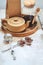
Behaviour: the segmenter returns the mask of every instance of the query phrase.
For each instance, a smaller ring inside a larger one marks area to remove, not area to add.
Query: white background
[[[5,8],[6,8],[6,1],[8,0],[0,0],[0,9]],[[35,6],[40,6],[38,7],[43,8],[43,0],[36,0],[36,4],[38,5]],[[23,1],[25,0],[21,0]]]

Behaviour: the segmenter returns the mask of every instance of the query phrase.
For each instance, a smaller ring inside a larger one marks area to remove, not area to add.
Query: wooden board
[[[21,0],[7,0],[6,11],[6,18],[7,18],[20,15],[21,13]]]

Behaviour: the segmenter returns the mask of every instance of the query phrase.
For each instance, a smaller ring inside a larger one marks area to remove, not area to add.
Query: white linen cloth
[[[30,36],[33,40],[32,45],[31,46],[27,46],[25,45],[24,47],[20,47],[14,48],[16,58],[15,62],[13,59],[12,61],[11,51],[8,51],[4,53],[1,53],[4,60],[4,62],[0,59],[1,60],[0,63],[1,63],[2,61],[3,65],[43,65],[43,32],[40,28],[38,31]],[[3,45],[3,39],[4,33],[3,35],[1,31],[0,33],[0,44],[2,44],[0,48],[0,50],[2,50],[7,48],[11,46],[9,45]],[[16,44],[18,42],[12,42],[12,44]],[[23,39],[24,39],[24,38],[23,37]],[[2,49],[1,48],[2,46]]]

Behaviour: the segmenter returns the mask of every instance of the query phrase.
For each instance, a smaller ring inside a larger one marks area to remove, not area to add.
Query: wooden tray
[[[20,37],[24,37],[30,35],[34,33],[38,30],[38,25],[33,28],[34,29],[28,28],[24,31],[19,33],[15,33],[11,31],[10,31],[2,26],[2,31],[5,33],[9,33],[13,35],[13,36]]]

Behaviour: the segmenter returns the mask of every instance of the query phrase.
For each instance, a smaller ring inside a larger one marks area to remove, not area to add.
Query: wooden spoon
[[[32,24],[34,24],[35,20],[37,15],[40,10],[40,8],[37,8],[35,14],[35,15],[32,21]]]

